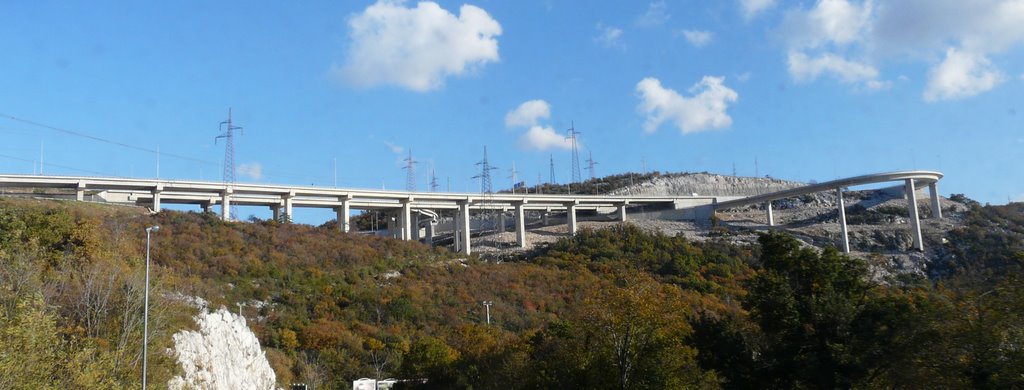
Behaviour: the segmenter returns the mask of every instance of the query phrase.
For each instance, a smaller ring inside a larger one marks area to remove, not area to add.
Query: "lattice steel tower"
[[[592,157],[592,152],[588,151],[588,157],[587,161],[590,178],[592,180],[596,179],[595,178],[595,165],[599,164],[600,163],[594,161]]]
[[[580,133],[575,130],[574,123],[571,123],[571,128],[568,130],[569,136],[565,138],[571,140],[572,155],[572,183],[579,183],[581,180],[581,172],[577,138]]]
[[[215,138],[215,145],[218,139],[222,138],[226,139],[225,152],[223,171],[223,181],[227,183],[235,183],[234,140],[234,130],[240,130],[244,133],[243,127],[238,126],[234,126],[232,122],[232,111],[229,107],[229,111],[228,120],[220,122],[219,129],[223,133]]]
[[[415,192],[417,187],[416,180],[414,170],[414,165],[418,163],[418,161],[413,160],[411,148],[407,158],[403,160],[407,164],[403,169],[407,170],[406,186],[406,190],[410,192]]]
[[[479,178],[481,181],[481,192],[485,194],[493,194],[491,175],[491,170],[497,170],[497,167],[492,167],[489,163],[487,155],[487,149],[485,145],[483,160],[475,164],[476,165],[481,166],[481,173],[473,177],[474,179]]]
[[[549,183],[552,184],[556,184],[555,167],[553,157],[553,155],[549,155],[550,157],[550,170]]]

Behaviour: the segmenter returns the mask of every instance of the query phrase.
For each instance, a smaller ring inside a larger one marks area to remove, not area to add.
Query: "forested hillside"
[[[166,353],[172,332],[193,327],[191,296],[242,312],[259,338],[281,386],[300,381],[318,388],[347,388],[361,377],[426,379],[403,386],[430,388],[710,388],[953,387],[1008,388],[1024,386],[1024,292],[1020,266],[1024,259],[1024,206],[975,207],[967,224],[948,236],[953,272],[935,281],[900,275],[882,283],[870,282],[864,263],[829,249],[818,252],[779,232],[762,236],[758,245],[738,246],[716,241],[700,242],[645,232],[628,224],[579,234],[531,254],[527,260],[494,264],[413,243],[339,232],[330,224],[320,227],[269,222],[223,223],[212,215],[171,212],[151,216],[134,209],[75,203],[0,198],[0,388],[135,388],[139,386],[145,226],[162,226],[153,237],[153,287],[151,319],[150,381],[161,385],[180,370]],[[493,301],[489,325],[481,301]]]

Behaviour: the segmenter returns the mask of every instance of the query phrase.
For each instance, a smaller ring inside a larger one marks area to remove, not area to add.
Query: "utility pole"
[[[735,177],[737,176],[736,166],[734,162],[732,165],[732,176]]]
[[[229,107],[229,112],[228,119],[220,123],[219,129],[223,133],[215,138],[215,145],[217,139],[225,138],[226,142],[222,180],[226,183],[235,183],[234,141],[234,130],[239,130],[244,134],[243,128],[239,126],[234,126],[232,122],[232,109]]]
[[[488,325],[491,323],[490,318],[490,308],[493,304],[492,301],[484,301],[482,302],[486,309],[486,320]]]
[[[407,191],[412,192],[416,191],[416,180],[414,170],[414,165],[418,163],[418,161],[413,160],[411,148],[409,152],[407,159],[402,160],[406,162],[406,166],[402,168],[407,170],[406,189]]]

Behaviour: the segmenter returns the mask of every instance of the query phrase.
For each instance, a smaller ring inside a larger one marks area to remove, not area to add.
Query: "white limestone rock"
[[[276,385],[276,376],[264,354],[255,335],[247,326],[244,318],[233,314],[224,308],[211,312],[204,310],[194,318],[198,326],[198,331],[181,331],[172,336],[176,347],[174,353],[185,375],[172,378],[168,383],[168,388],[173,390],[184,389],[274,389]]]

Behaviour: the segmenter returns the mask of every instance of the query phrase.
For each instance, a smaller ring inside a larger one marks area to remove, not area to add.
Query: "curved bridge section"
[[[835,191],[837,196],[837,204],[842,236],[842,249],[846,254],[850,251],[843,196],[843,189],[855,186],[891,182],[904,182],[904,190],[907,200],[914,248],[923,251],[923,243],[920,224],[920,219],[917,207],[917,190],[927,185],[930,192],[932,218],[941,218],[941,209],[937,187],[937,182],[943,177],[943,173],[932,171],[898,171],[865,175],[809,185],[772,193],[715,203],[713,207],[717,210],[759,204],[763,204],[767,214],[768,226],[774,226],[771,201],[820,192]]]
[[[423,239],[432,242],[437,218],[447,212],[455,220],[451,230],[457,249],[466,254],[470,253],[471,213],[486,211],[512,212],[518,246],[526,247],[526,211],[539,212],[545,222],[550,212],[565,213],[569,235],[575,234],[577,227],[577,210],[589,210],[613,214],[618,221],[626,221],[627,207],[649,207],[678,210],[692,210],[694,215],[710,216],[710,211],[762,203],[766,204],[769,225],[774,225],[770,201],[811,193],[835,190],[840,194],[840,216],[843,233],[843,250],[849,251],[841,189],[851,186],[892,181],[905,181],[910,205],[916,204],[916,188],[927,185],[931,189],[934,216],[940,216],[936,184],[943,174],[929,171],[903,171],[861,176],[805,186],[778,192],[743,198],[724,196],[661,196],[647,197],[592,195],[501,194],[482,194],[398,191],[192,181],[74,176],[0,175],[0,190],[13,188],[51,191],[53,195],[71,197],[80,201],[88,198],[106,202],[144,205],[159,213],[163,204],[196,204],[211,213],[216,205],[223,220],[231,219],[231,205],[263,206],[271,208],[275,220],[289,221],[295,207],[328,208],[336,211],[339,230],[349,231],[351,210],[384,210],[397,215],[396,236],[406,240]],[[910,206],[916,248],[923,249],[916,207]],[[425,237],[421,237],[421,224],[426,227]]]

